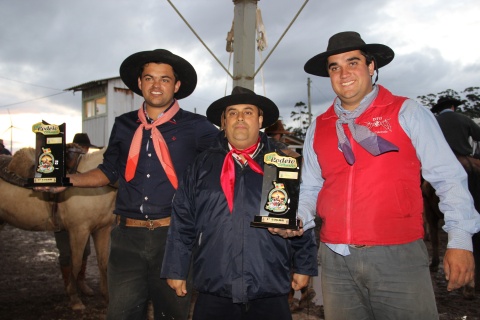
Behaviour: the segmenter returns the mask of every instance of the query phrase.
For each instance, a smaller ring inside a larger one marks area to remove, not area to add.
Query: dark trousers
[[[154,313],[154,319],[173,319],[180,320],[187,319],[190,306],[192,287],[187,287],[189,294],[185,297],[178,297],[173,289],[168,286],[165,279],[159,278],[164,255],[168,227],[159,227],[153,230],[139,227],[128,227],[118,224],[111,232],[111,247],[108,265],[108,277],[109,303],[107,313],[107,320],[146,320],[148,301],[152,301]],[[187,281],[187,286],[192,283]]]
[[[225,298],[203,293],[199,293],[194,309],[193,320],[279,320],[291,320],[292,318],[288,301],[288,295],[268,298],[256,299],[244,304],[233,303],[232,298]]]

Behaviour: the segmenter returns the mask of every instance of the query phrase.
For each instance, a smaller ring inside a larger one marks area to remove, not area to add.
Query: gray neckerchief
[[[336,98],[334,102],[334,110],[339,119],[336,121],[336,129],[338,140],[338,147],[342,152],[348,164],[353,165],[355,161],[355,159],[350,142],[346,136],[343,128],[343,124],[347,124],[354,140],[362,146],[366,151],[375,156],[391,151],[399,151],[398,147],[371,131],[365,126],[355,123],[355,121],[371,104],[377,96],[379,90],[378,86],[374,85],[372,92],[365,96],[358,107],[352,111],[345,110],[341,105],[340,99]]]

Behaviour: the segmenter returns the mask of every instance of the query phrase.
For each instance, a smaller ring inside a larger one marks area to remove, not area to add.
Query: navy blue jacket
[[[228,148],[226,139],[220,133],[217,146],[201,153],[187,170],[174,198],[172,219],[169,231],[161,277],[173,279],[186,279],[189,271],[189,263],[193,253],[193,268],[194,286],[200,292],[233,299],[233,303],[244,303],[251,300],[288,294],[291,284],[291,272],[314,276],[318,273],[317,256],[317,248],[312,229],[306,231],[302,237],[287,239],[269,233],[267,229],[250,227],[250,223],[259,212],[263,176],[251,170],[250,166],[242,167],[236,162],[236,171],[234,209],[230,212],[220,184],[220,174]],[[275,150],[271,140],[261,132],[261,151],[253,158],[263,167],[264,154]]]
[[[158,159],[152,143],[151,131],[144,129],[142,139],[140,154],[135,176],[129,183],[125,181],[125,171],[128,154],[133,136],[139,125],[138,110],[121,115],[116,118],[111,134],[107,150],[104,155],[103,163],[99,167],[112,183],[119,182],[119,186],[114,213],[127,217],[137,219],[156,219],[170,216],[172,199],[175,191]],[[181,181],[184,171],[199,153],[211,145],[219,131],[203,116],[180,109],[170,121],[157,126],[166,141],[178,180]]]

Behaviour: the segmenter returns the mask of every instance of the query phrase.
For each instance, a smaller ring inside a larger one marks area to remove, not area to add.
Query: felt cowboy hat
[[[270,126],[265,129],[265,133],[270,134],[290,134],[292,133],[286,130],[285,129],[281,120],[277,120],[274,124]]]
[[[462,101],[452,98],[454,97],[448,96],[444,96],[446,97],[440,97],[437,102],[431,109],[432,113],[437,113],[443,110],[452,106],[456,109],[459,105],[463,104]]]
[[[142,67],[146,64],[152,62],[169,64],[177,75],[179,80],[181,81],[181,85],[177,93],[175,93],[174,97],[179,100],[188,96],[194,91],[197,81],[197,75],[195,69],[189,62],[165,49],[157,49],[155,50],[138,52],[127,57],[120,66],[120,75],[123,81],[128,88],[139,95],[143,96],[138,84],[138,80]]]
[[[279,111],[274,102],[264,96],[258,95],[249,89],[237,86],[232,89],[232,94],[221,98],[213,102],[208,108],[206,112],[208,120],[219,127],[221,126],[221,118],[222,114],[227,107],[240,104],[249,104],[254,105],[263,111],[263,117],[262,128],[268,127],[276,122],[279,116]]]
[[[349,31],[345,32],[341,32],[334,35],[329,39],[328,45],[326,51],[315,56],[308,60],[304,67],[305,72],[315,75],[325,77],[329,77],[327,66],[327,61],[329,56],[356,50],[360,50],[370,54],[375,58],[376,68],[380,68],[386,65],[392,61],[394,57],[394,52],[390,47],[380,44],[366,44],[361,38],[360,34],[356,32]]]
[[[74,137],[73,142],[81,146],[96,148],[100,149],[103,147],[99,147],[95,145],[91,144],[90,140],[87,133],[76,133]]]

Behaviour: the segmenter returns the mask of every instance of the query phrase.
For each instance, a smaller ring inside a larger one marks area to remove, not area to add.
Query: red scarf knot
[[[242,150],[238,150],[232,146],[230,151],[226,156],[224,161],[221,173],[220,182],[226,198],[230,212],[231,214],[233,211],[234,194],[235,178],[235,166],[233,156],[233,154],[239,155],[243,155],[243,156],[253,171],[262,175],[263,175],[263,170],[258,163],[253,160],[249,154],[252,154],[257,148],[259,144],[260,138],[257,143],[248,148]]]
[[[148,123],[143,107],[143,105],[138,111],[138,116],[141,123],[135,132],[131,144],[127,160],[125,175],[125,178],[127,182],[134,178],[139,157],[141,144],[143,133],[143,128],[152,132],[152,138],[154,149],[161,164],[169,180],[176,190],[178,186],[178,181],[166,142],[157,127],[158,126],[171,120],[175,114],[179,111],[179,105],[176,100],[170,109],[152,123]]]

